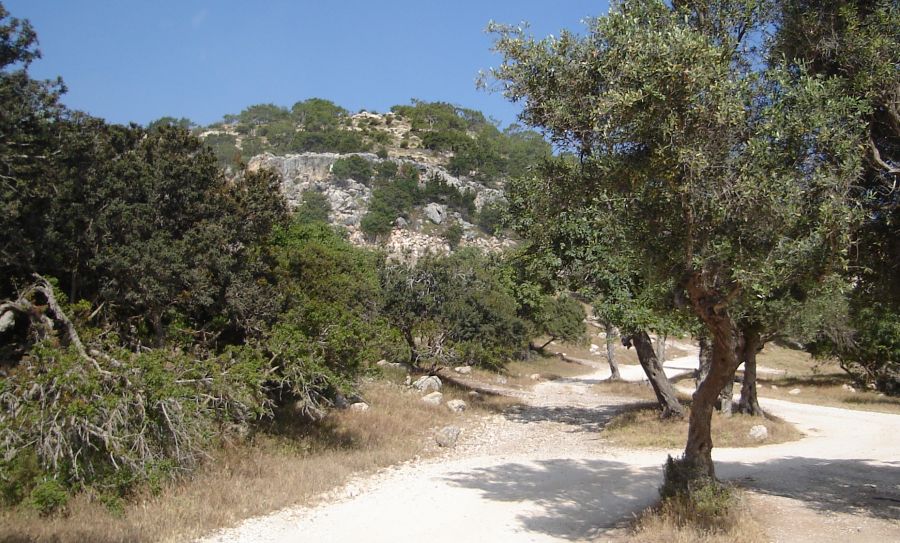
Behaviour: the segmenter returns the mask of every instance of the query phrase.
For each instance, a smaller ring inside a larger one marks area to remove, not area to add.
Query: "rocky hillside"
[[[281,176],[281,189],[292,210],[315,204],[324,208],[330,222],[345,227],[354,243],[383,246],[391,254],[414,260],[427,253],[446,253],[458,247],[474,246],[495,251],[513,243],[497,230],[497,218],[503,202],[503,185],[507,177],[521,174],[551,151],[548,144],[537,134],[512,127],[502,131],[480,113],[446,104],[415,102],[409,106],[395,106],[389,114],[362,112],[352,115],[330,102],[315,99],[297,103],[289,110],[271,105],[253,106],[199,132],[227,169],[242,161],[252,170],[271,169]]]

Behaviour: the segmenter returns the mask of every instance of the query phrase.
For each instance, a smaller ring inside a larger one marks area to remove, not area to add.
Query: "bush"
[[[455,250],[459,245],[461,241],[463,233],[463,229],[459,224],[455,222],[444,231],[443,238],[448,244],[452,250]]]
[[[63,508],[68,501],[69,495],[65,486],[55,479],[47,479],[37,484],[30,493],[27,501],[29,506],[45,516],[53,513]]]
[[[305,190],[302,195],[302,200],[295,212],[295,219],[300,222],[306,223],[313,222],[329,222],[329,215],[331,211],[331,206],[329,201],[325,194],[316,190]]]
[[[374,173],[371,163],[367,160],[357,155],[337,159],[332,166],[331,172],[335,179],[342,180],[352,179],[365,185],[370,183]]]
[[[501,229],[503,221],[505,205],[502,201],[494,201],[483,205],[476,218],[476,223],[487,233],[494,235]]]

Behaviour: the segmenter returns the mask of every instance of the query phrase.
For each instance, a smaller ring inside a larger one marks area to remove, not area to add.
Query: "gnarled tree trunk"
[[[646,374],[653,388],[662,411],[662,418],[684,417],[684,410],[677,398],[675,391],[665,374],[662,365],[657,358],[651,339],[645,330],[632,335],[629,339],[636,349],[640,363]]]
[[[716,478],[711,453],[713,446],[711,435],[711,422],[712,412],[722,390],[733,378],[737,366],[735,326],[719,294],[705,287],[700,274],[696,273],[688,281],[687,288],[694,311],[704,322],[710,334],[712,343],[712,353],[709,372],[693,395],[693,401],[690,413],[688,437],[682,462],[687,465],[694,477],[703,477]]]
[[[741,391],[741,399],[737,409],[741,413],[756,416],[763,416],[764,413],[759,404],[757,390],[757,364],[756,359],[757,353],[760,347],[760,335],[757,330],[751,328],[743,330],[743,343],[741,353],[741,357],[745,367],[743,381]]]
[[[607,358],[611,373],[610,380],[617,381],[621,380],[621,376],[618,364],[615,359],[615,348],[616,334],[615,327],[609,323],[605,323],[605,338]]]

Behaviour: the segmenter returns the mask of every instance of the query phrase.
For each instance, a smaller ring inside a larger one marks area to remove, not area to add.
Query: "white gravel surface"
[[[617,539],[632,516],[655,501],[665,455],[681,451],[629,451],[613,447],[603,440],[598,430],[629,400],[598,396],[589,386],[609,374],[605,364],[596,363],[597,372],[578,378],[538,383],[524,398],[528,405],[484,419],[479,426],[465,429],[457,447],[435,459],[402,465],[347,485],[318,507],[285,509],[209,536],[202,542],[328,542],[332,541],[401,542],[563,542]],[[770,534],[773,541],[900,541],[900,416],[848,410],[763,399],[762,408],[793,423],[808,436],[796,442],[748,449],[714,449],[718,475],[753,490],[754,506],[774,517]],[[697,365],[694,353],[665,364],[674,371],[689,371]],[[621,366],[623,377],[640,379],[640,366]],[[797,526],[783,522],[788,518],[797,518]]]

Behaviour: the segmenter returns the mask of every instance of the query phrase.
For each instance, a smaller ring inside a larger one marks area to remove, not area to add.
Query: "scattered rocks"
[[[434,391],[438,391],[442,389],[442,383],[439,377],[431,375],[421,377],[411,384],[414,388],[422,392]]]
[[[768,437],[768,431],[766,426],[762,425],[756,425],[751,427],[747,435],[752,439],[756,441],[765,441]]]
[[[460,413],[466,410],[467,406],[466,402],[458,399],[447,401],[446,405],[448,409],[452,412],[456,413]]]
[[[801,393],[801,389],[797,388],[794,388],[788,392],[788,394],[793,395],[798,395]]]
[[[541,379],[541,375],[538,373],[533,373],[535,374],[531,374],[529,377],[531,380],[536,381]]]
[[[422,397],[422,401],[429,405],[433,405],[437,406],[441,404],[443,396],[443,394],[439,392],[432,392]]]
[[[437,432],[435,436],[435,440],[438,445],[442,447],[453,447],[457,442],[461,432],[460,428],[456,426],[446,426]]]
[[[350,405],[349,408],[354,411],[363,412],[368,411],[370,408],[369,404],[362,402],[357,402]]]
[[[507,384],[508,382],[507,378],[502,376],[497,376],[495,379],[496,383],[503,385]]]
[[[856,391],[856,389],[850,385],[847,384],[843,384],[842,387],[843,390],[848,392],[855,393]]]
[[[453,368],[455,372],[461,374],[471,374],[472,370],[472,366],[461,366]]]

